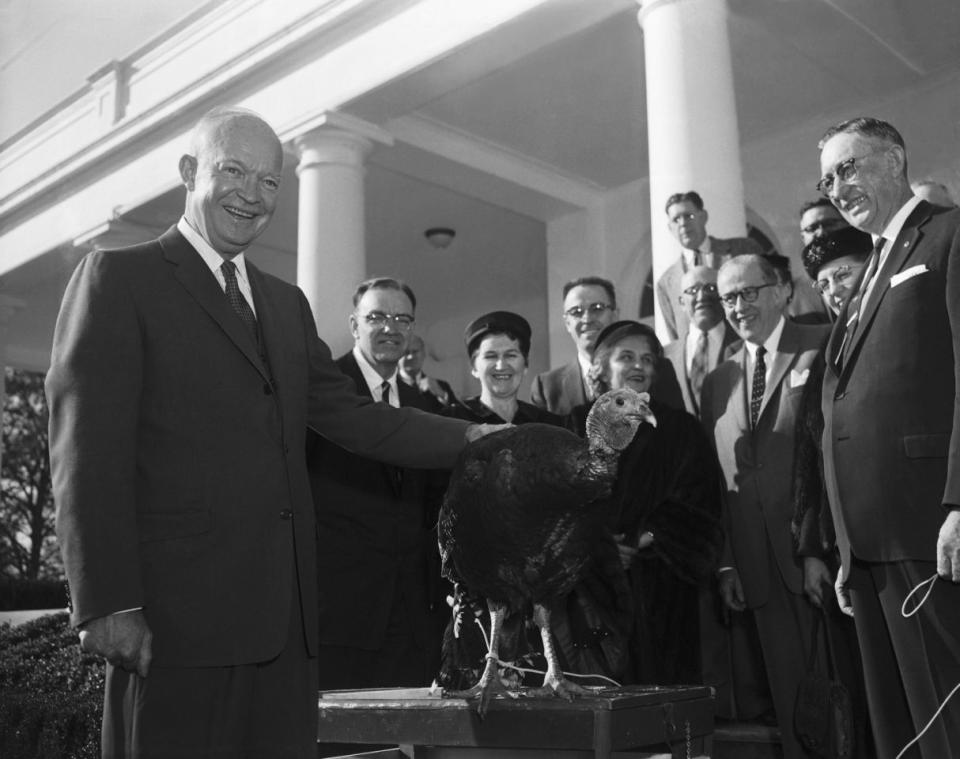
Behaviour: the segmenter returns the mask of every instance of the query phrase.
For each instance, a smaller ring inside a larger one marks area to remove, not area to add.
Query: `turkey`
[[[459,587],[485,598],[490,614],[490,648],[482,676],[473,688],[443,695],[479,698],[478,711],[482,717],[494,693],[507,693],[497,674],[499,635],[507,614],[530,614],[539,629],[547,666],[543,684],[536,694],[558,694],[570,698],[586,691],[563,677],[550,631],[550,606],[571,592],[585,571],[597,538],[613,541],[604,528],[603,500],[610,494],[616,475],[620,452],[628,446],[642,422],[657,423],[647,405],[649,396],[627,388],[604,393],[593,405],[586,422],[586,440],[563,428],[540,424],[526,424],[489,435],[465,447],[454,470],[439,514],[438,531],[443,575]]]

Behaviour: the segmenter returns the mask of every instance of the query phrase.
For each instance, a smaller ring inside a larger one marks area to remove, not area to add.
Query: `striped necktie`
[[[701,330],[697,340],[696,348],[692,357],[689,373],[689,380],[692,393],[697,407],[699,408],[701,391],[704,379],[709,370],[709,340],[707,331]]]
[[[843,339],[837,355],[837,365],[840,370],[849,358],[849,354],[858,325],[865,296],[877,271],[882,249],[886,241],[881,236],[877,241],[869,258],[856,295],[852,298],[847,311],[847,319]]]
[[[756,351],[755,364],[752,381],[750,408],[751,428],[756,427],[765,391],[765,377],[766,369],[764,357],[766,352],[765,346],[760,345]]]

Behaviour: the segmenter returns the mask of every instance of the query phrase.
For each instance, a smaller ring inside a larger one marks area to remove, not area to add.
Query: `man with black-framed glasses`
[[[321,689],[429,685],[438,667],[441,635],[448,613],[441,588],[433,514],[429,514],[433,481],[427,471],[387,465],[347,451],[317,435],[308,435],[308,465],[318,523],[319,643],[318,655]],[[355,346],[336,360],[337,367],[354,382],[357,392],[396,407],[411,407],[426,411],[437,410],[419,390],[399,380],[398,364],[405,354],[415,321],[416,299],[412,289],[400,279],[381,277],[362,281],[355,290],[349,324]]]
[[[789,291],[766,256],[744,255],[724,263],[718,273],[718,291],[727,319],[743,340],[743,346],[705,378],[702,392],[701,419],[714,443],[725,481],[725,522],[729,529],[718,582],[722,598],[731,611],[750,611],[759,637],[785,759],[808,757],[792,726],[798,684],[805,675],[815,609],[804,593],[805,572],[826,574],[826,566],[819,556],[796,560],[792,543],[794,432],[801,395],[830,329],[827,325],[800,325],[784,317]]]
[[[531,388],[531,401],[534,405],[561,416],[569,414],[572,409],[586,403],[590,398],[589,386],[585,379],[590,366],[597,337],[603,329],[618,318],[616,295],[613,283],[606,279],[596,276],[585,276],[566,283],[563,289],[563,315],[564,325],[576,348],[577,355],[574,361],[540,374],[534,378]]]
[[[699,418],[701,387],[706,376],[739,347],[739,337],[730,325],[726,322],[717,287],[717,271],[707,266],[695,266],[685,273],[681,280],[681,293],[678,299],[689,321],[689,329],[683,337],[667,345],[664,349],[664,356],[672,365],[678,377],[686,410]]]
[[[836,589],[840,606],[853,615],[860,643],[878,759],[892,759],[927,723],[960,680],[960,331],[960,211],[932,205],[914,195],[907,176],[907,157],[903,137],[890,123],[862,116],[830,127],[819,142],[821,178],[817,185],[853,227],[872,235],[874,245],[854,294],[844,302],[829,342],[822,397],[824,473],[841,563]],[[910,754],[927,758],[960,756],[960,701],[954,696]],[[900,608],[913,587],[934,576],[938,577],[916,615],[906,618]]]

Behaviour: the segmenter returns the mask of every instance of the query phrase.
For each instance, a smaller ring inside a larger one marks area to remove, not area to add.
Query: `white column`
[[[352,344],[348,329],[348,316],[352,308],[351,296],[356,285],[366,277],[365,238],[364,163],[375,142],[392,144],[391,136],[376,126],[340,114],[325,113],[312,124],[310,129],[293,141],[298,157],[299,194],[297,284],[303,290],[312,309],[320,334],[336,354],[345,350]]]
[[[728,12],[726,0],[640,0],[639,19],[644,38],[653,266],[654,280],[678,258],[678,245],[668,231],[664,203],[672,193],[695,190],[703,197],[709,216],[707,231],[715,237],[744,236],[746,229],[738,127],[727,20]],[[658,332],[663,332],[659,308],[657,315]]]

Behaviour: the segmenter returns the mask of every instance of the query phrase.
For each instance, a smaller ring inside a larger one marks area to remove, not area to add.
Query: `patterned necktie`
[[[709,349],[708,332],[701,330],[691,362],[689,373],[689,381],[696,405],[699,407],[700,396],[703,382],[705,377],[709,370]]]
[[[764,358],[766,350],[762,345],[757,347],[752,383],[750,408],[751,424],[751,428],[755,428],[756,426],[765,390],[765,374],[766,370]]]
[[[857,292],[851,300],[847,312],[847,320],[843,338],[837,356],[837,364],[840,369],[849,358],[848,354],[853,342],[862,309],[864,298],[877,271],[881,252],[885,241],[881,236],[877,241],[869,258]]]
[[[226,261],[220,266],[225,282],[225,292],[228,300],[234,310],[249,330],[255,341],[259,342],[258,337],[257,321],[252,309],[240,291],[236,275],[236,265],[231,261]]]
[[[390,395],[391,387],[389,381],[384,381],[381,386],[381,399],[383,403],[390,404]]]

